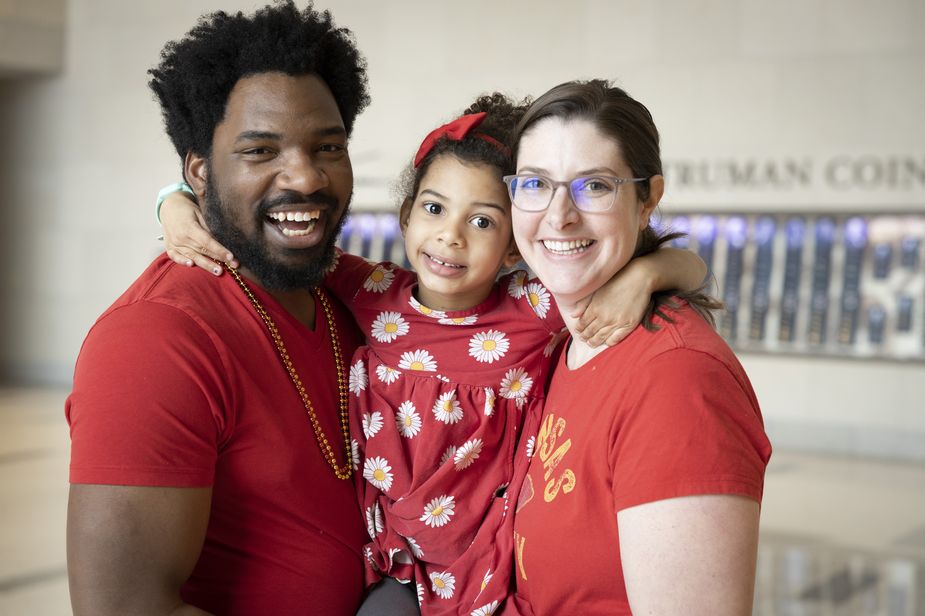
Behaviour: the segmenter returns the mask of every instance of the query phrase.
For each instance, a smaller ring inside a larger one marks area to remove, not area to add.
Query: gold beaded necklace
[[[225,264],[224,266],[244,292],[265,324],[274,342],[281,360],[302,401],[314,432],[316,440],[326,460],[338,479],[349,480],[352,475],[352,460],[349,429],[349,422],[346,379],[339,339],[330,303],[319,287],[313,288],[313,293],[318,297],[323,309],[332,344],[336,368],[339,399],[339,412],[347,463],[339,467],[333,450],[322,428],[312,404],[291,360],[276,324],[235,269]]]

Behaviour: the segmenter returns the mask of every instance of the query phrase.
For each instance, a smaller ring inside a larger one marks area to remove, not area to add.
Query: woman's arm
[[[695,290],[703,286],[708,270],[706,265],[698,255],[687,250],[672,248],[662,248],[647,255],[633,259],[583,304],[583,312],[571,315],[578,318],[575,332],[592,348],[602,344],[615,345],[640,324],[653,294],[658,291],[675,289],[684,290]]]
[[[757,502],[746,497],[725,495],[703,495],[668,499],[624,509],[617,514],[620,537],[620,552],[627,594],[633,613],[655,616],[684,614],[688,616],[746,616],[752,613],[758,541],[759,507]]]
[[[207,229],[202,213],[191,195],[185,192],[179,191],[167,195],[160,207],[159,215],[163,228],[163,233],[166,252],[173,261],[189,267],[196,265],[216,275],[221,275],[223,268],[217,263],[226,262],[234,268],[239,265],[230,251],[214,239]]]

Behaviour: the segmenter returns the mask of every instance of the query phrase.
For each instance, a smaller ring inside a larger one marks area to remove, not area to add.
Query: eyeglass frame
[[[652,177],[638,178],[623,178],[606,174],[592,174],[584,176],[577,176],[569,180],[556,181],[544,175],[535,173],[504,175],[501,180],[506,184],[512,205],[525,212],[537,213],[546,211],[549,207],[559,188],[564,186],[573,205],[580,211],[588,213],[603,213],[612,209],[621,185],[629,183],[637,183],[647,181]],[[612,181],[617,185],[612,194],[611,202],[606,209],[591,210],[583,209],[576,200],[571,188],[572,184],[578,180],[585,180],[594,178],[606,179]],[[535,210],[523,208],[517,205],[513,192],[512,183],[515,179],[523,177],[533,177],[540,178],[548,182],[552,187],[549,200],[544,208]]]

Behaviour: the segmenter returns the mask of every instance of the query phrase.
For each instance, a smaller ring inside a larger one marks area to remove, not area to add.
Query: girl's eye
[[[493,227],[494,225],[493,221],[489,218],[485,216],[476,216],[471,219],[470,223],[478,228],[483,229],[488,229]]]
[[[443,206],[437,203],[431,202],[425,202],[423,205],[424,210],[428,213],[434,215],[440,215],[443,211]]]

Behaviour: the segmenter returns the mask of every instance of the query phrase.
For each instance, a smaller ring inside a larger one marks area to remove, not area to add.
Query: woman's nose
[[[553,229],[561,229],[575,222],[579,219],[579,213],[566,186],[558,186],[554,193],[548,206],[546,212],[545,220]]]

